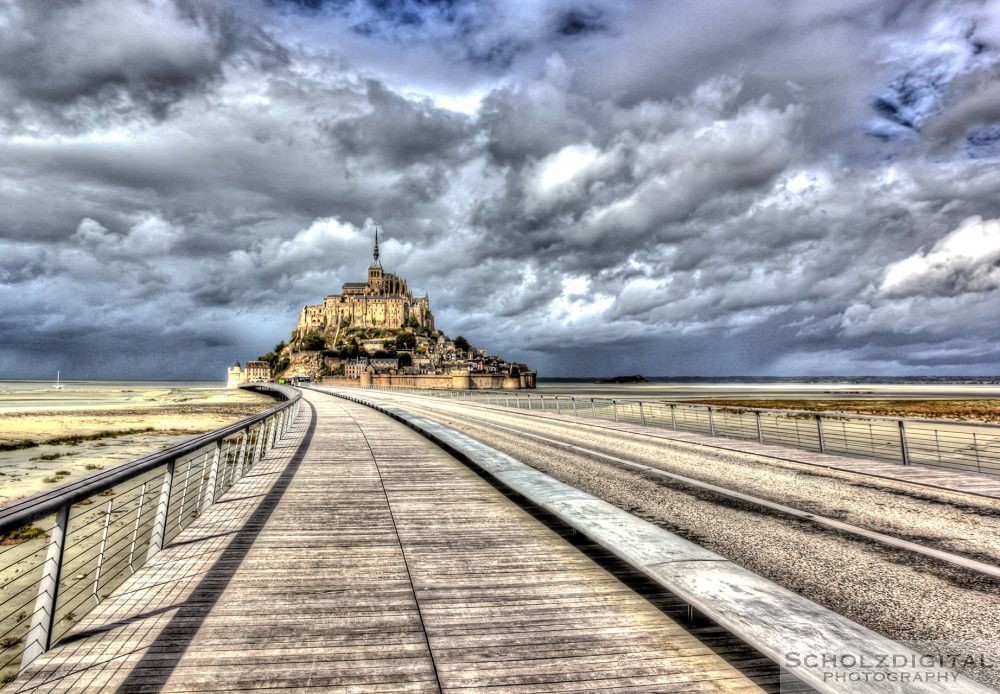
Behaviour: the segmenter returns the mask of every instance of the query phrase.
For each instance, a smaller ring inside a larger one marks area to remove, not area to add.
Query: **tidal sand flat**
[[[0,382],[0,505],[38,492],[50,486],[80,477],[240,420],[273,405],[274,401],[266,396],[214,383],[136,382],[67,382],[58,390],[49,383],[27,382]]]

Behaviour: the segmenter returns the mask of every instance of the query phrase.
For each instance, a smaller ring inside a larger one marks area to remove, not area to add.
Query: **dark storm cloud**
[[[382,261],[430,296],[441,327],[500,352],[536,363],[545,374],[625,372],[711,374],[996,372],[1000,293],[999,109],[1000,7],[997,2],[837,0],[823,4],[575,1],[335,2],[108,0],[38,3],[23,1],[0,5],[0,363],[8,375],[157,376],[221,376],[226,362],[258,355],[289,334],[299,309],[364,273],[376,221],[385,232]]]
[[[366,82],[367,100],[371,110],[353,117],[341,119],[331,126],[330,131],[343,153],[350,157],[376,157],[392,167],[403,167],[421,162],[449,159],[467,143],[472,129],[468,119],[433,107],[429,102],[415,103],[396,94],[374,79]]]
[[[3,10],[5,41],[0,44],[0,76],[9,123],[31,128],[37,117],[51,117],[85,127],[111,118],[126,119],[137,112],[164,118],[168,108],[193,92],[199,92],[221,77],[224,63],[238,53],[253,55],[262,67],[284,60],[284,51],[246,21],[239,11],[217,2],[195,3],[184,0],[144,0],[127,4],[116,0],[58,1],[43,3],[13,3]]]

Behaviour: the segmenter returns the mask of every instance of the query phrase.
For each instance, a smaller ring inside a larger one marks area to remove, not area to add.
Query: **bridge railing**
[[[907,465],[917,464],[953,470],[1000,476],[1000,425],[944,420],[874,416],[840,412],[774,409],[677,403],[662,401],[532,394],[515,391],[464,391],[420,390],[421,394],[537,411],[619,422],[785,446],[823,453],[870,458]],[[416,393],[416,389],[378,386],[374,389]]]
[[[259,384],[244,387],[269,395],[282,402],[258,414],[159,451],[12,503],[0,508],[0,687],[47,649],[203,512],[255,465],[287,430],[298,411],[301,392],[283,385]]]

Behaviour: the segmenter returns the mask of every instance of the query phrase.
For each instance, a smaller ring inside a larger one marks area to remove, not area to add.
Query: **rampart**
[[[536,387],[536,373],[528,372],[513,376],[502,374],[471,374],[467,372],[454,372],[447,374],[398,375],[363,373],[360,378],[336,377],[326,376],[322,380],[323,385],[354,387],[387,386],[427,389],[496,390],[532,389]]]

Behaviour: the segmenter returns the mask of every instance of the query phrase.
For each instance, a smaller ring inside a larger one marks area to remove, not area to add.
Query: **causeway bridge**
[[[608,445],[571,415],[558,424],[567,438],[556,440],[551,419],[518,428],[525,415],[497,402],[459,411],[454,403],[396,393],[258,386],[280,400],[272,409],[231,427],[0,509],[0,531],[33,523],[47,532],[37,543],[0,548],[0,630],[8,633],[0,663],[8,674],[3,692],[300,690],[375,692],[759,691],[982,692],[994,690],[938,662],[914,666],[917,651],[663,528],[650,514],[634,515],[584,483],[571,484],[519,459],[575,455],[651,481],[659,467],[639,463],[619,443]],[[927,544],[921,551],[889,542],[880,552],[905,552],[982,582],[988,592],[1000,576],[993,562]],[[854,680],[843,660],[807,657],[822,654],[887,657]],[[492,415],[496,442],[476,433]],[[615,435],[636,438],[639,426],[624,423]],[[865,528],[867,547],[884,534]],[[15,577],[4,579],[4,568],[19,567]]]

